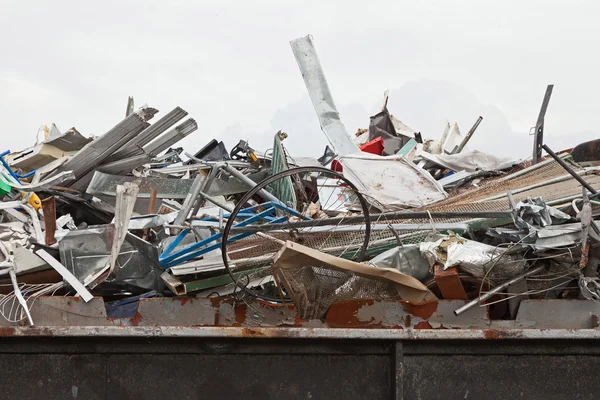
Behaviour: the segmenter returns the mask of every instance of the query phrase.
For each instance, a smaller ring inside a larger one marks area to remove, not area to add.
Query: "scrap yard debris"
[[[158,110],[146,106],[135,111],[130,97],[125,118],[104,134],[91,139],[73,128],[63,133],[54,125],[41,129],[37,143],[25,150],[1,153],[0,192],[0,272],[4,279],[0,301],[0,325],[53,324],[43,308],[65,298],[79,298],[77,324],[133,324],[142,304],[165,304],[165,298],[182,298],[252,308],[257,316],[270,307],[286,307],[275,320],[262,317],[256,324],[284,325],[290,308],[299,320],[334,326],[345,318],[340,305],[364,300],[404,309],[403,313],[353,315],[356,324],[416,328],[440,326],[470,328],[474,323],[456,319],[468,312],[504,327],[525,327],[522,305],[533,299],[575,300],[579,306],[600,300],[600,225],[599,221],[600,159],[598,141],[573,144],[574,150],[554,152],[543,141],[544,118],[551,95],[547,94],[535,127],[533,159],[505,159],[468,147],[485,116],[474,116],[474,124],[464,135],[456,123],[447,123],[438,135],[409,127],[387,110],[387,92],[381,110],[351,136],[340,118],[310,35],[290,43],[329,147],[313,158],[299,157],[285,145],[286,132],[274,132],[272,148],[264,152],[242,139],[231,151],[215,138],[202,148],[188,151],[175,146],[199,127],[180,106],[157,119]],[[553,326],[546,311],[528,315],[528,326]],[[190,324],[221,324],[227,319],[222,309],[223,318]],[[408,313],[421,316],[420,325],[403,318]],[[437,315],[421,312],[436,303]]]

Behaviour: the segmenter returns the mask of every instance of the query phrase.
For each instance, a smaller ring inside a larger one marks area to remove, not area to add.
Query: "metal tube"
[[[226,204],[224,204],[219,201],[213,197],[208,195],[204,192],[200,192],[198,193],[202,196],[208,201],[214,204],[224,210],[231,212],[233,211],[233,207],[231,207]]]
[[[194,180],[189,192],[185,199],[181,209],[175,220],[173,224],[176,225],[183,225],[183,222],[187,219],[190,212],[201,189],[204,178],[201,174],[198,174]]]
[[[214,180],[217,176],[221,170],[217,167],[212,167],[210,172],[204,181],[202,185],[199,193],[199,197],[196,199],[192,215],[196,215],[201,207],[204,205],[206,199],[205,194],[210,188]],[[203,172],[198,171],[198,174],[202,174]]]
[[[480,115],[474,124],[468,132],[461,143],[460,143],[458,147],[452,154],[457,154],[461,152],[471,138],[483,119],[484,118]]]
[[[580,176],[574,171],[555,153],[545,144],[541,147],[553,158],[575,179],[581,184],[589,191],[593,194],[599,193]]]
[[[233,176],[240,180],[240,181],[245,183],[252,189],[258,184],[243,174],[233,167],[226,163],[219,167],[223,169]],[[258,193],[262,196],[265,200],[270,201],[277,203],[281,203],[277,198],[262,188]]]
[[[527,277],[533,275],[546,269],[546,266],[540,266],[535,268],[513,278],[500,285],[499,285],[488,291],[484,294],[480,296],[468,303],[454,311],[454,315],[458,316],[481,303],[491,297],[495,294],[503,290],[509,286],[513,284],[521,281]]]

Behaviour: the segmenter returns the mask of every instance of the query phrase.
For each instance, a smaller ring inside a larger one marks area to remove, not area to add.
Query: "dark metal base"
[[[2,399],[218,399],[509,399],[584,399],[599,398],[600,390],[595,376],[600,368],[600,342],[593,340],[473,340],[465,341],[433,340],[426,341],[356,340],[173,338],[69,337],[5,337],[0,342],[0,369],[3,373],[0,389]]]

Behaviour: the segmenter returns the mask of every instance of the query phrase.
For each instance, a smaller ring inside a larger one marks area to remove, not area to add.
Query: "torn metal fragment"
[[[35,253],[39,256],[45,261],[61,275],[82,298],[85,302],[89,302],[93,297],[91,293],[85,287],[69,270],[43,249],[38,249]]]

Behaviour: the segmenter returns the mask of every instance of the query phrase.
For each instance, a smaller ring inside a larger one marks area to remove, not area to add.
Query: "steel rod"
[[[590,185],[579,175],[572,169],[555,153],[545,144],[541,147],[557,162],[575,179],[581,184],[589,191],[593,194],[599,193]]]
[[[454,154],[460,153],[464,148],[471,138],[483,119],[484,118],[480,115],[474,124],[468,132],[461,143],[460,143],[458,147],[453,153]]]
[[[546,266],[539,266],[539,267],[532,269],[501,284],[488,291],[484,294],[476,298],[470,302],[461,307],[454,311],[455,316],[459,316],[460,315],[484,301],[490,298],[497,293],[503,290],[509,286],[513,284],[521,281],[529,276],[533,275],[546,269]]]
[[[244,174],[243,174],[233,167],[226,163],[220,167],[225,170],[230,174],[248,185],[251,190],[253,188],[258,184]],[[270,201],[277,203],[281,202],[274,196],[262,188],[259,193],[265,200]]]

